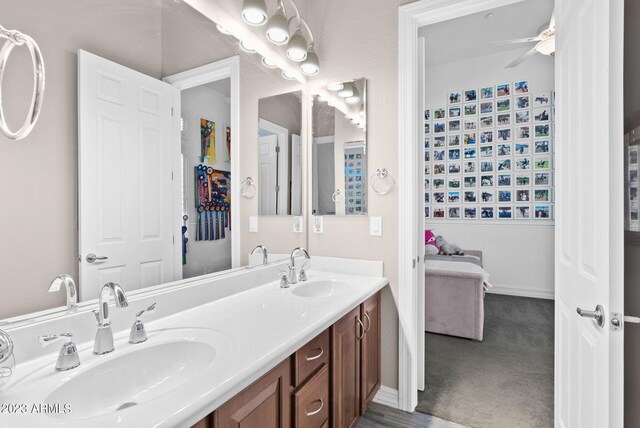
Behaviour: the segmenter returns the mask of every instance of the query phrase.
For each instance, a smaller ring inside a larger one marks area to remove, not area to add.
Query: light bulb
[[[269,68],[277,68],[277,64],[273,61],[272,60],[265,57],[263,57],[262,60],[263,65],[264,65]]]
[[[264,0],[244,0],[242,12],[242,17],[245,22],[250,25],[255,26],[260,26],[265,24],[267,19],[267,12],[266,5]]]
[[[319,74],[319,59],[313,47],[310,47],[307,52],[307,56],[300,66],[302,73],[309,76],[313,76]]]
[[[301,62],[305,60],[307,55],[307,46],[306,41],[302,35],[299,27],[289,41],[287,48],[287,56],[291,61]]]
[[[286,17],[281,7],[276,12],[270,19],[267,26],[266,35],[268,40],[272,43],[279,46],[287,43],[289,39],[289,25]]]

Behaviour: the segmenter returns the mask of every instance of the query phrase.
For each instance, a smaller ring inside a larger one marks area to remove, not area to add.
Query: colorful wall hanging
[[[196,241],[225,239],[226,235],[225,230],[230,228],[230,211],[231,207],[230,178],[230,172],[217,170],[207,165],[200,164],[195,167],[195,203],[198,214],[196,233]]]
[[[215,133],[215,122],[202,118],[200,119],[201,129],[201,151],[200,162],[205,162],[205,157],[209,157],[209,164],[216,164]]]

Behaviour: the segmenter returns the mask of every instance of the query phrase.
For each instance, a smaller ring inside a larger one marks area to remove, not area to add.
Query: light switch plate
[[[382,236],[382,217],[378,216],[371,216],[370,219],[370,235],[373,236]]]
[[[258,231],[258,217],[256,216],[250,216],[249,219],[249,232],[253,233],[257,233]]]
[[[323,222],[324,224],[323,217],[324,216],[313,216],[313,232],[318,234],[322,234],[324,229]]]
[[[293,219],[293,232],[296,233],[302,233],[304,230],[303,222],[304,224],[303,216],[294,216]]]

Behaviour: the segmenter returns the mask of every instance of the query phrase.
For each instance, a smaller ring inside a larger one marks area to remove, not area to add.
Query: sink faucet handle
[[[129,343],[136,344],[144,342],[147,340],[147,336],[145,327],[140,318],[144,313],[150,313],[154,312],[156,307],[156,303],[154,303],[147,308],[140,311],[136,314],[136,319],[131,329],[129,340]]]
[[[139,319],[145,312],[148,313],[152,313],[155,311],[156,307],[156,303],[153,303],[152,305],[147,308],[142,310],[137,313],[136,314],[136,319],[139,320]]]
[[[80,365],[79,355],[76,346],[72,340],[73,336],[71,333],[62,333],[64,334],[52,335],[44,335],[38,336],[39,344],[44,348],[49,346],[54,343],[62,341],[64,342],[60,350],[55,367],[56,371],[64,371],[72,369]]]
[[[290,283],[287,271],[283,270],[279,270],[278,269],[277,274],[280,279],[280,287],[283,288],[288,288],[290,285]]]
[[[306,271],[305,270],[304,266],[300,268],[300,270],[298,274],[298,279],[301,281],[306,281],[307,279]]]
[[[42,348],[46,348],[52,344],[62,341],[68,342],[72,342],[73,335],[70,333],[61,333],[63,334],[51,335],[42,335],[38,336],[39,343]]]

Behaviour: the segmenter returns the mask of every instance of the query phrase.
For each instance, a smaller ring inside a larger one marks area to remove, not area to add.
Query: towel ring
[[[389,193],[393,189],[395,185],[395,181],[389,173],[386,168],[378,168],[375,173],[371,176],[370,183],[371,188],[379,195],[385,195]]]
[[[42,54],[38,45],[32,38],[18,31],[13,31],[7,30],[0,26],[0,38],[7,39],[0,50],[0,129],[8,138],[12,139],[19,140],[28,136],[34,127],[38,119],[42,106],[45,87],[45,69]],[[21,127],[16,131],[12,131],[7,124],[2,105],[2,83],[7,61],[13,49],[17,46],[22,46],[23,44],[29,51],[33,63],[34,81],[34,86],[28,115]]]
[[[246,198],[250,199],[254,198],[257,192],[254,181],[255,180],[251,177],[247,177],[241,184],[241,195]]]

